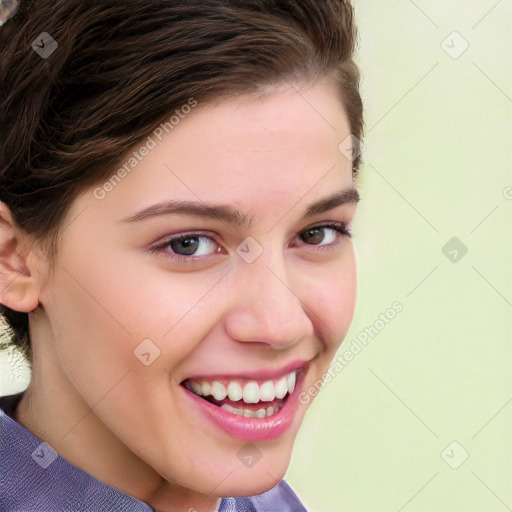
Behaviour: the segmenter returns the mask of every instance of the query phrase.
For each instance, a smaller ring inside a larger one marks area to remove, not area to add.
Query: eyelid
[[[335,230],[345,231],[349,235],[351,232],[352,221],[348,222],[330,221],[326,221],[323,223],[318,223],[304,229],[299,232],[300,233],[314,229],[319,228],[331,228]]]

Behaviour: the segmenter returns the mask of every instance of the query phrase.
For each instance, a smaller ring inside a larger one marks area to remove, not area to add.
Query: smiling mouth
[[[294,370],[280,378],[261,381],[248,379],[220,379],[210,380],[198,378],[186,380],[181,384],[194,394],[232,414],[248,418],[257,418],[262,419],[276,415],[285,404],[290,394],[294,392],[298,370]]]

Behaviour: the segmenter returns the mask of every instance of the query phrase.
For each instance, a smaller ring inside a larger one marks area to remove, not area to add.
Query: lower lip
[[[297,380],[295,388],[292,394],[288,396],[283,406],[279,412],[267,418],[247,418],[233,414],[201,398],[183,386],[181,386],[186,394],[199,409],[200,413],[212,423],[229,435],[236,438],[247,441],[262,441],[274,439],[284,434],[292,425],[298,409],[300,405],[298,398],[307,369],[303,369],[297,376]]]

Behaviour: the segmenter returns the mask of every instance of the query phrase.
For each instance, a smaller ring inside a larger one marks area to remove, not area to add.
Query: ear
[[[39,306],[39,297],[42,287],[41,277],[47,263],[42,259],[38,248],[34,247],[33,240],[16,225],[8,208],[4,203],[0,202],[0,303],[9,308],[19,312],[31,312]]]

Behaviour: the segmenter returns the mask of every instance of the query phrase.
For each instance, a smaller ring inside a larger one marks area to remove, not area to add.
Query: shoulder
[[[89,510],[101,511],[152,512],[153,510],[150,506],[118,490],[103,483],[57,454],[52,447],[42,441],[7,414],[8,404],[16,401],[12,397],[2,397],[1,404],[7,408],[0,411],[0,510],[8,512],[17,510],[30,511],[52,510],[56,512],[73,510],[78,512]]]

